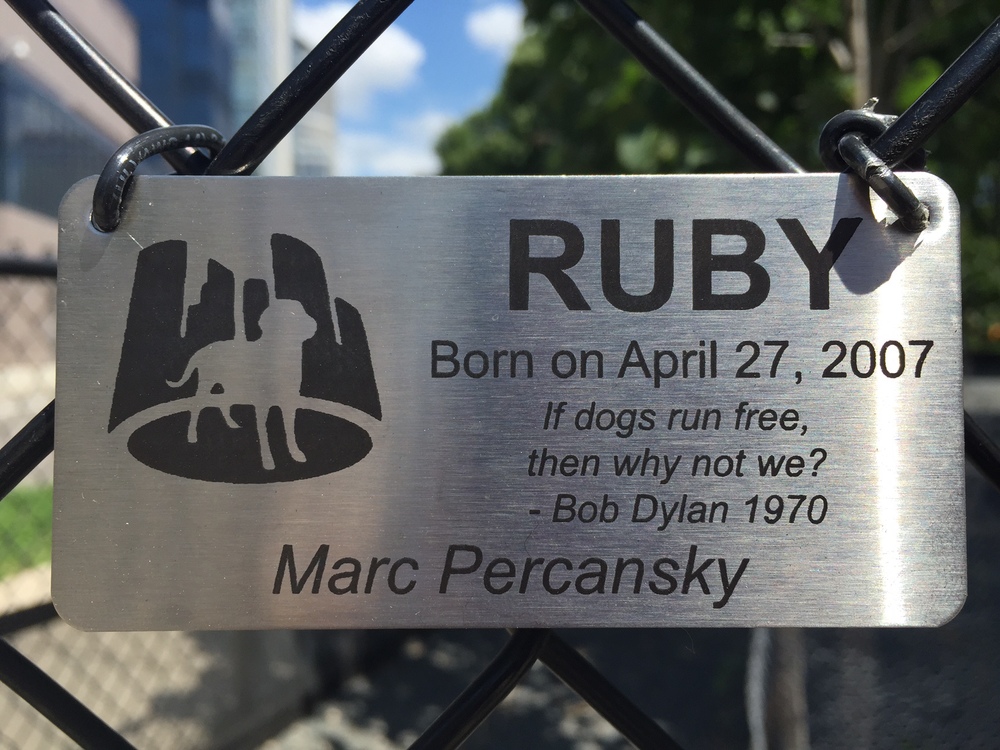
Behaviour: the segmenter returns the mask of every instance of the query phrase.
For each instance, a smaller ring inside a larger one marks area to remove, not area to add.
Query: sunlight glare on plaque
[[[906,613],[902,595],[903,578],[900,537],[899,476],[899,442],[903,437],[900,432],[897,405],[899,390],[895,380],[880,378],[876,381],[876,446],[878,469],[878,488],[879,556],[883,585],[883,624],[897,624],[906,622]],[[881,333],[879,340],[888,340],[901,328],[904,305],[897,287],[888,285],[880,291],[878,306],[878,328]]]

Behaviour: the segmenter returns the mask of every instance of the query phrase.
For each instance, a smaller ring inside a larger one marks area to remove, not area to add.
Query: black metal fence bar
[[[55,405],[53,400],[20,430],[0,451],[0,500],[7,496],[13,488],[44,459],[52,452],[54,441],[54,419]]]
[[[47,426],[53,406],[51,402],[48,407],[16,436],[9,444],[0,450],[0,481],[5,481],[0,500],[25,476],[51,451],[51,433]],[[54,257],[33,258],[12,254],[0,255],[0,277],[15,277],[23,279],[54,279],[56,275],[56,261]],[[57,614],[51,602],[38,605],[0,615],[0,638],[56,618]],[[9,474],[10,466],[14,466],[13,474]],[[41,417],[41,425],[37,424]]]
[[[56,618],[58,615],[53,604],[48,602],[0,616],[0,637],[5,637],[27,628],[42,624]]]
[[[577,651],[556,635],[547,640],[539,659],[568,686],[622,733],[625,738],[642,750],[682,750],[681,746],[651,718],[643,712],[613,685]]]
[[[249,175],[360,56],[395,20],[414,0],[360,0],[260,106],[234,135],[220,154],[213,160],[206,173],[214,175]]]
[[[511,691],[536,660],[550,635],[550,631],[522,629],[514,632],[510,639],[498,655],[470,685],[411,746],[409,750],[451,750],[460,746],[467,738]]]
[[[1000,492],[1000,448],[972,418],[966,411],[964,417],[965,451],[966,457],[995,488]]]
[[[138,132],[171,125],[169,118],[123,76],[53,8],[47,0],[7,0],[8,4],[69,67],[123,119]],[[165,157],[174,168],[183,173],[201,174],[209,162],[208,157],[195,150],[170,154]]]
[[[26,701],[85,750],[135,750],[135,748],[33,663],[21,654],[5,640],[0,639],[0,680]]]
[[[683,104],[709,127],[732,145],[758,168],[771,172],[805,172],[803,168],[731,103],[623,0],[576,0],[658,80],[681,100]]]
[[[13,276],[43,278],[55,278],[57,274],[56,259],[51,257],[43,258],[33,258],[12,254],[0,255],[0,276]]]
[[[877,139],[871,144],[872,150],[891,167],[904,161],[916,151],[937,128],[951,117],[1000,66],[1000,18],[997,18],[943,74]]]

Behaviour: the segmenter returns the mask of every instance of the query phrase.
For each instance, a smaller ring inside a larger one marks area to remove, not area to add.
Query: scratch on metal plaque
[[[827,174],[541,178],[262,179],[138,177],[117,231],[103,235],[89,223],[94,179],[77,184],[61,206],[53,594],[59,613],[76,627],[96,630],[475,626],[871,626],[943,624],[958,611],[966,591],[958,207],[951,189],[930,175],[904,177],[932,213],[927,230],[906,233],[852,177]]]

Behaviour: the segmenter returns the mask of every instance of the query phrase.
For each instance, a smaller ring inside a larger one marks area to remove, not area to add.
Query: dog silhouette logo
[[[187,243],[175,240],[154,244],[139,252],[107,431],[126,430],[128,452],[140,462],[165,473],[196,479],[230,483],[265,483],[298,480],[339,471],[360,462],[374,447],[369,430],[382,416],[368,341],[359,311],[341,298],[330,299],[323,262],[312,248],[290,235],[274,234],[271,238],[270,266],[243,255],[223,262],[210,257],[204,267],[189,267]]]

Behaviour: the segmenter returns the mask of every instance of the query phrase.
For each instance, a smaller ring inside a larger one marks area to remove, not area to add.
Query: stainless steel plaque
[[[962,421],[958,206],[949,188],[931,175],[907,174],[904,179],[931,208],[931,226],[917,236],[876,217],[868,191],[851,178],[830,174],[781,176],[322,179],[139,177],[118,231],[101,235],[88,222],[94,181],[74,187],[61,208],[53,596],[61,616],[86,629],[157,629],[481,626],[826,626],[943,624],[960,609],[966,590]]]

